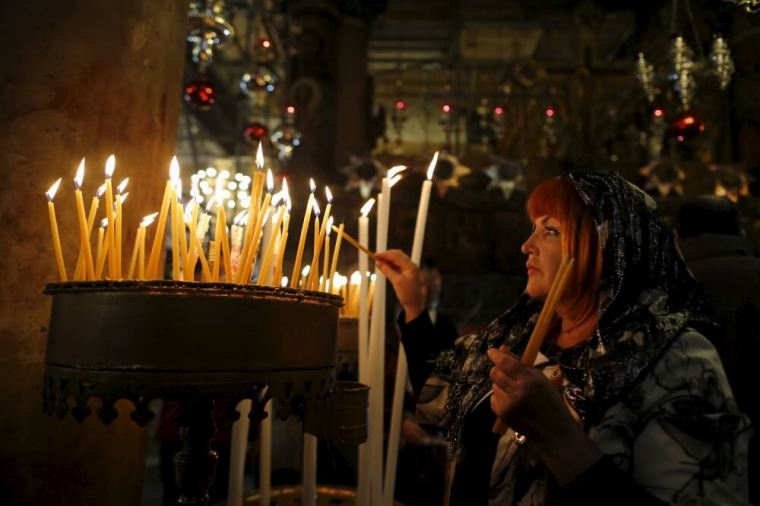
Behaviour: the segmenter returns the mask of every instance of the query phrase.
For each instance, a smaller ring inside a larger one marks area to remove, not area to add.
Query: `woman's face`
[[[526,264],[528,279],[525,291],[531,298],[545,298],[549,293],[551,285],[561,263],[562,253],[561,227],[559,221],[549,216],[539,216],[533,221],[534,231],[521,246],[521,251],[528,256]]]

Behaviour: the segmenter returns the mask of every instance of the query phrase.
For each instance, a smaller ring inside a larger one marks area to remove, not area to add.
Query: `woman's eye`
[[[546,234],[550,236],[558,236],[559,234],[559,230],[552,227],[545,227]]]

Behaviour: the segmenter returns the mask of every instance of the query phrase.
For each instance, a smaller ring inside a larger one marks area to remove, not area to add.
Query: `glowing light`
[[[554,108],[550,107],[547,107],[545,110],[545,115],[550,118],[554,117],[556,112]]]
[[[653,115],[656,117],[663,117],[665,113],[664,109],[658,108],[654,110]]]
[[[292,105],[288,105],[286,108],[286,112],[291,115],[295,113],[295,107]]]
[[[128,177],[124,179],[117,185],[117,193],[120,194],[124,193],[129,181],[129,177]]]
[[[332,203],[333,199],[333,195],[329,188],[329,187],[326,186],[325,189],[326,198],[328,203]]]
[[[397,165],[399,166],[394,166],[389,169],[386,176],[388,179],[392,179],[398,174],[404,171],[407,167],[403,165]]]
[[[313,178],[311,178],[309,179],[310,191],[313,193],[316,189],[316,185]]]
[[[263,170],[264,164],[263,148],[262,145],[261,140],[258,145],[255,161],[256,165],[259,170]]]
[[[442,108],[442,112],[447,114],[450,113],[452,108],[450,104],[443,104]]]
[[[99,199],[102,197],[106,190],[106,184],[104,183],[97,189],[96,193],[96,197]]]
[[[439,153],[440,152],[436,151],[433,158],[430,163],[427,172],[427,179],[430,180],[432,179],[435,168],[437,164]]]
[[[289,280],[287,276],[283,276],[281,280],[281,287],[286,287],[288,286],[288,282]]]
[[[86,159],[82,158],[77,170],[74,180],[75,188],[80,190],[83,182],[85,167],[85,160]]]
[[[320,215],[320,208],[318,203],[315,199],[313,202],[314,213],[316,217]]]
[[[310,265],[306,265],[302,270],[301,272],[302,276],[308,276],[308,275],[310,271]]]
[[[365,202],[360,211],[362,217],[367,217],[368,215],[375,203],[375,198],[371,198]]]
[[[351,274],[350,281],[351,285],[359,285],[361,282],[361,273],[357,270]]]
[[[100,227],[102,228],[106,228],[108,224],[108,220],[107,218],[103,218],[100,222]]]
[[[112,154],[107,158],[105,168],[105,175],[106,179],[110,179],[112,176],[115,170],[115,155]]]
[[[217,176],[217,172],[216,168],[212,167],[208,167],[206,170],[206,174],[208,178],[209,177],[213,178]]]
[[[148,215],[142,218],[140,225],[142,227],[146,227],[150,226],[158,215],[158,211]]]
[[[396,100],[394,105],[397,110],[403,110],[406,108],[406,104],[403,100],[399,99],[400,100]]]
[[[46,194],[47,198],[49,201],[53,201],[62,180],[62,178],[59,178],[58,180],[54,182],[52,186],[47,190]]]
[[[178,161],[176,157],[177,156],[173,156],[170,163],[169,177],[172,182],[176,181],[180,176],[180,169]]]
[[[499,106],[495,106],[493,110],[493,112],[495,115],[500,116],[504,114],[504,110],[503,107]]]
[[[267,191],[271,193],[273,191],[274,185],[273,175],[270,168],[269,170],[268,168],[266,175],[266,179]]]

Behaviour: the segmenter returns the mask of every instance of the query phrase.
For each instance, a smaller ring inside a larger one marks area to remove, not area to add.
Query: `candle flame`
[[[283,177],[282,182],[282,186],[281,191],[286,199],[290,198],[289,197],[289,186],[287,182],[287,179]]]
[[[46,193],[47,199],[52,202],[56,194],[62,180],[62,178],[59,178],[48,190]]]
[[[286,201],[287,211],[289,214],[292,209],[292,201],[290,195],[288,195],[290,194],[286,195]]]
[[[104,183],[97,189],[96,196],[98,199],[102,198],[102,197],[106,190],[106,184]]]
[[[120,182],[117,187],[117,193],[120,194],[124,193],[129,181],[129,177],[127,177]]]
[[[399,166],[394,166],[389,169],[386,176],[389,180],[393,179],[396,175],[404,171],[407,167],[403,165],[397,165]]]
[[[326,232],[327,236],[329,236],[334,222],[333,216],[330,216],[328,220]]]
[[[272,206],[277,206],[280,202],[280,201],[284,199],[284,195],[282,191],[280,191],[273,195],[273,196],[270,202]]]
[[[210,212],[213,206],[213,202],[214,203],[216,199],[217,201],[217,197],[218,196],[214,195],[210,197],[205,208],[205,209],[207,213]]]
[[[301,272],[302,276],[308,276],[308,275],[310,271],[310,265],[306,265],[302,270]]]
[[[314,212],[315,216],[319,216],[320,214],[320,208],[317,200],[315,199],[313,203]]]
[[[428,167],[427,174],[427,178],[428,180],[432,180],[433,174],[435,170],[437,164],[439,153],[440,152],[436,151],[433,158]]]
[[[74,179],[74,183],[77,190],[81,189],[83,181],[85,168],[85,158],[82,159],[79,165]]]
[[[372,282],[376,281],[377,275],[374,273],[373,273],[370,275],[370,279]]]
[[[286,287],[288,286],[288,282],[289,280],[287,276],[283,276],[281,279],[281,287]]]
[[[325,192],[327,200],[328,203],[331,204],[333,200],[333,195],[329,188],[330,187],[325,186]]]
[[[186,205],[184,209],[184,221],[189,222],[192,220],[192,212],[195,201],[191,199]]]
[[[140,224],[140,227],[142,227],[146,228],[152,224],[159,213],[158,212],[154,212],[142,218],[142,220]]]
[[[107,218],[103,218],[100,222],[100,227],[102,228],[106,228],[108,224],[108,220]]]
[[[238,225],[242,222],[247,212],[246,210],[239,212],[233,219],[233,224]]]
[[[373,207],[375,203],[375,199],[371,198],[365,202],[360,211],[362,216],[366,218]]]
[[[268,169],[266,175],[266,179],[267,191],[271,193],[273,190],[274,186],[273,175],[271,169]]]
[[[123,204],[128,196],[129,194],[129,192],[127,192],[122,195],[117,195],[117,197],[120,201],[122,205]]]
[[[392,178],[391,178],[389,182],[389,186],[392,187],[401,180],[402,176],[401,175],[397,175]]]
[[[170,164],[169,175],[170,181],[175,182],[180,176],[180,167],[176,155],[172,157]]]
[[[259,170],[263,170],[264,165],[264,161],[263,150],[261,140],[258,145],[255,161],[256,165]]]
[[[106,161],[105,170],[105,175],[106,179],[110,179],[112,176],[115,170],[115,155],[111,154],[107,159]]]
[[[311,178],[309,179],[310,191],[313,193],[316,189],[316,183],[315,183],[313,178]]]
[[[359,285],[361,282],[361,273],[357,270],[351,274],[350,281],[352,285]]]

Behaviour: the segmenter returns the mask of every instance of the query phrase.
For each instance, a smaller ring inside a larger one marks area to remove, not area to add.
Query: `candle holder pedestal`
[[[213,481],[218,456],[209,447],[216,431],[212,414],[213,400],[223,400],[233,407],[242,399],[254,399],[251,419],[260,420],[267,399],[278,399],[278,415],[284,418],[294,413],[313,421],[308,432],[330,439],[329,423],[317,423],[330,412],[335,385],[336,341],[340,296],[286,288],[164,281],[50,283],[44,292],[53,298],[45,362],[44,411],[62,417],[69,413],[79,422],[94,412],[107,425],[118,415],[113,403],[125,398],[135,405],[130,419],[143,426],[155,417],[148,404],[152,399],[178,400],[184,408],[178,418],[183,447],[175,456],[176,481],[180,491],[178,505],[208,505],[208,489]],[[232,407],[227,414],[234,421],[239,415]]]

